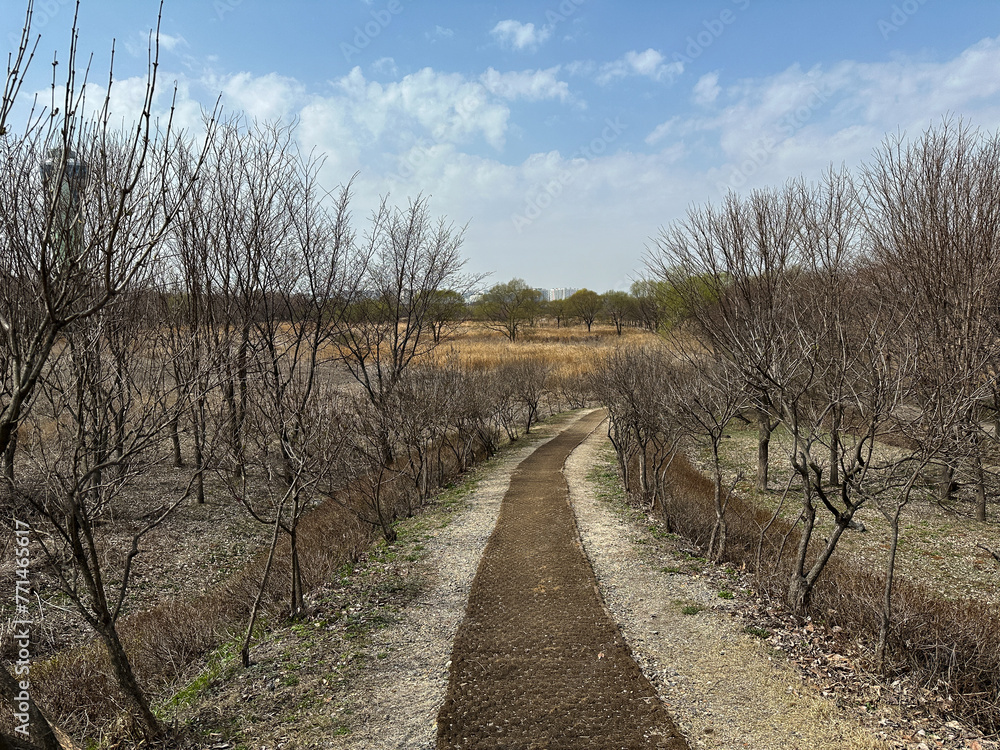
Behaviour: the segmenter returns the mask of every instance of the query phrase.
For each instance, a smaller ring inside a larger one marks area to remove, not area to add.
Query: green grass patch
[[[223,672],[238,657],[242,642],[242,635],[234,635],[231,639],[225,642],[210,653],[206,660],[206,665],[196,677],[178,690],[160,707],[155,710],[158,718],[165,718],[174,714],[179,709],[191,707],[199,697]]]

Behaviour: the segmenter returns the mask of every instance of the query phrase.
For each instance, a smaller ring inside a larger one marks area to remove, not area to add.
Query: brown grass
[[[464,359],[476,367],[487,368],[497,365],[512,356],[529,356],[543,360],[559,371],[564,368],[575,372],[590,366],[600,354],[624,342],[653,337],[650,333],[636,329],[626,329],[621,337],[616,335],[614,327],[594,325],[590,332],[583,326],[543,327],[529,328],[513,343],[499,332],[493,331],[474,323],[467,323],[458,328],[431,356],[437,361],[458,351]]]

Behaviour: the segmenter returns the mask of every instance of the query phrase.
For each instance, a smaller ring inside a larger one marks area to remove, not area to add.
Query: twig
[[[984,545],[980,544],[976,544],[975,547],[982,549],[987,552],[1000,564],[1000,554]]]

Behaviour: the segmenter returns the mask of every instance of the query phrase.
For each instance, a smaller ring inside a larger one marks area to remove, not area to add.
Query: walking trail
[[[466,614],[454,641],[447,696],[438,718],[438,748],[551,748],[671,748],[688,748],[603,604],[591,565],[583,551],[562,469],[569,455],[603,421],[603,411],[581,418],[519,464],[502,503],[497,525],[490,538],[473,581]]]
[[[374,631],[355,656],[365,666],[335,691],[323,744],[289,737],[277,747],[329,747],[344,750],[432,750],[436,748],[615,748],[684,747],[662,706],[668,708],[691,748],[723,750],[887,750],[891,747],[928,747],[918,743],[883,743],[860,723],[848,697],[822,696],[767,642],[747,634],[732,609],[740,603],[718,598],[720,582],[692,567],[686,555],[652,538],[646,527],[620,516],[598,496],[588,473],[601,462],[607,439],[598,431],[573,450],[603,417],[600,412],[580,417],[568,414],[541,425],[535,437],[475,474],[475,488],[460,513],[414,520],[424,531],[414,538],[427,555],[408,572],[424,584],[419,595],[391,626]],[[640,676],[636,661],[661,697]],[[350,729],[331,733],[330,726]]]

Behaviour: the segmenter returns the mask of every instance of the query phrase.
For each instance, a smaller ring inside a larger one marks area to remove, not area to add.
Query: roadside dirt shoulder
[[[758,750],[817,750],[874,749],[882,746],[850,716],[802,682],[798,675],[767,644],[743,631],[741,622],[724,611],[727,600],[719,598],[719,586],[683,568],[685,558],[646,552],[634,526],[601,501],[588,475],[599,462],[607,437],[599,430],[569,457],[565,471],[584,547],[592,564],[605,601],[648,679],[654,684],[692,748],[754,748]]]

